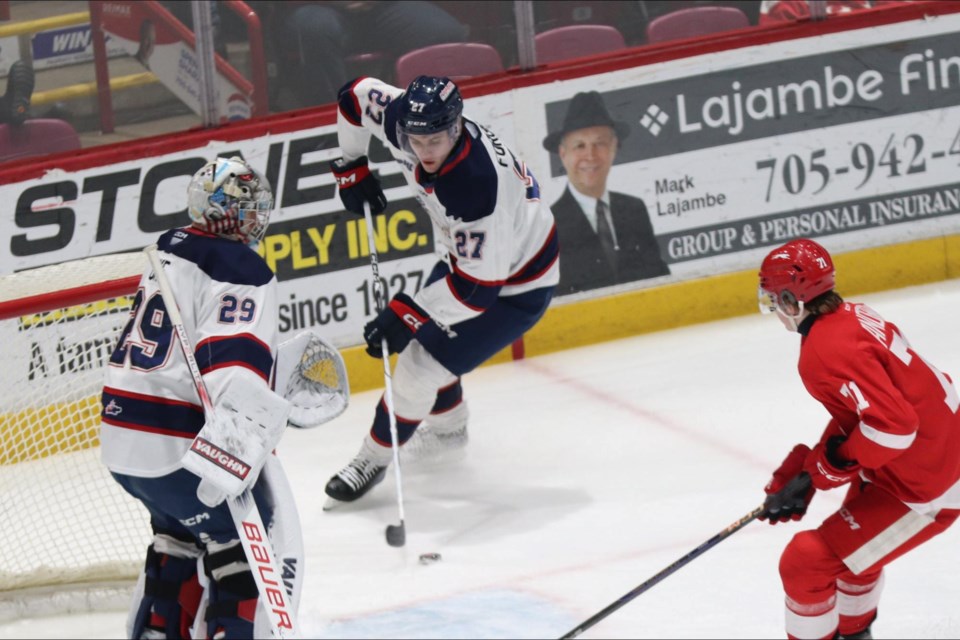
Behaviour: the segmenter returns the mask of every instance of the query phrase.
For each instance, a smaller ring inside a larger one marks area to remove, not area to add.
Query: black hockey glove
[[[389,354],[401,352],[408,344],[418,330],[430,319],[427,313],[406,294],[400,293],[393,298],[385,309],[364,326],[364,338],[367,343],[366,351],[370,356],[378,358],[382,357],[382,339],[386,337]]]
[[[801,519],[805,513],[815,491],[811,484],[810,476],[802,470],[810,449],[805,444],[799,444],[794,447],[775,472],[764,490],[767,495],[764,505],[764,509],[759,518],[773,524]]]
[[[331,162],[330,166],[339,188],[339,195],[346,209],[359,216],[364,216],[363,202],[370,202],[371,214],[376,215],[381,213],[385,210],[387,201],[376,176],[369,171],[367,157],[361,157],[347,164],[342,157]]]

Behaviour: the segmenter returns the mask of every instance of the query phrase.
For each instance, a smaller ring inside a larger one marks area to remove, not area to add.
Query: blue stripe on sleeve
[[[202,374],[218,369],[233,366],[240,366],[251,370],[268,382],[273,365],[273,357],[268,346],[251,334],[240,334],[228,336],[217,336],[203,340],[197,346],[195,352],[197,362]]]
[[[102,405],[101,419],[104,423],[118,427],[157,434],[193,439],[203,426],[204,418],[202,407],[185,402],[141,394],[105,387],[101,397]]]
[[[455,297],[463,304],[472,309],[480,311],[488,308],[497,300],[501,287],[501,283],[493,282],[487,283],[468,278],[455,269],[446,278],[447,283]]]

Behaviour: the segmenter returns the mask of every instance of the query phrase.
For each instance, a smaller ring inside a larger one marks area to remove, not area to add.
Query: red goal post
[[[0,536],[0,620],[36,612],[31,602],[46,600],[43,610],[126,607],[125,599],[107,595],[133,588],[151,536],[147,511],[119,487],[99,460],[100,400],[105,365],[127,317],[146,260],[141,252],[91,258],[0,276],[0,435],[0,512],[5,517]],[[69,592],[85,594],[79,599],[64,600]]]

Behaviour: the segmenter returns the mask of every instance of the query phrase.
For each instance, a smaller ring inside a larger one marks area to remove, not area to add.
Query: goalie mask
[[[241,158],[235,156],[231,158],[220,158],[208,163],[194,175],[188,188],[188,211],[194,227],[219,236],[240,241],[251,246],[260,241],[266,232],[273,203],[272,191],[266,179]]]

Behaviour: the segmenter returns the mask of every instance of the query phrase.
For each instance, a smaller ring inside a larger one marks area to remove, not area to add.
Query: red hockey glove
[[[368,169],[368,161],[366,157],[361,157],[349,163],[340,158],[331,162],[330,166],[339,188],[339,195],[346,209],[359,216],[364,216],[363,202],[369,202],[372,215],[380,214],[385,210],[387,202],[376,176]]]
[[[797,444],[774,473],[764,490],[767,495],[759,520],[768,520],[771,525],[792,520],[799,520],[804,516],[815,491],[811,485],[809,476],[803,472],[803,465],[810,452],[810,448],[803,444]]]
[[[846,484],[859,474],[860,466],[856,461],[845,460],[837,454],[837,450],[847,437],[838,435],[828,438],[825,443],[821,442],[809,453],[804,463],[804,470],[810,474],[814,487],[822,490],[829,489]]]
[[[389,354],[400,352],[406,347],[413,336],[430,318],[426,312],[414,302],[408,294],[400,293],[393,298],[385,309],[364,326],[364,338],[367,343],[366,351],[370,356],[378,358],[382,357],[382,339],[386,337]]]

